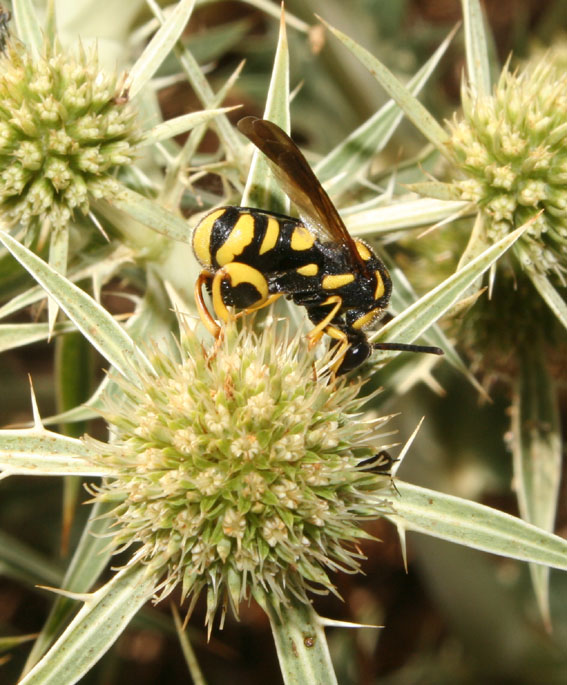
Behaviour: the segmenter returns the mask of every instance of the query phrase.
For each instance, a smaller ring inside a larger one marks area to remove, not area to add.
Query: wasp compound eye
[[[372,346],[366,341],[360,341],[360,342],[353,344],[347,349],[341,362],[337,370],[337,375],[348,373],[356,368],[366,361],[372,352]]]

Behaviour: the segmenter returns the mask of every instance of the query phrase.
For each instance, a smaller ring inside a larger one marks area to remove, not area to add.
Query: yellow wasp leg
[[[334,378],[344,358],[346,352],[350,345],[346,333],[333,326],[328,326],[325,331],[325,333],[334,339],[340,341],[335,353],[335,360],[331,368],[331,370]]]
[[[227,322],[234,318],[228,310],[222,298],[221,286],[223,281],[228,278],[230,281],[230,278],[224,267],[216,271],[212,284],[212,301],[214,310],[220,319],[226,323]]]
[[[212,317],[203,299],[202,285],[213,278],[213,274],[206,271],[202,271],[199,276],[195,284],[195,298],[198,311],[201,319],[207,329],[214,337],[218,339],[221,333],[221,329]]]
[[[322,304],[321,306],[329,305],[335,303],[332,308],[322,321],[321,321],[306,335],[309,342],[309,348],[312,349],[319,341],[325,332],[325,330],[341,308],[343,300],[339,295],[331,295]]]
[[[256,304],[252,306],[252,310],[261,308],[266,304],[269,299],[268,284],[264,276],[256,269],[248,265],[236,262],[231,262],[220,269],[215,273],[212,284],[212,298],[214,310],[218,316],[222,321],[227,322],[237,317],[229,311],[223,300],[221,287],[225,280],[229,282],[231,286],[235,287],[243,283],[252,285],[258,293],[258,298]]]
[[[271,304],[281,297],[284,293],[276,293],[271,295],[265,300],[259,303],[245,309],[238,313],[235,318],[237,318],[246,314],[249,314],[259,310]]]

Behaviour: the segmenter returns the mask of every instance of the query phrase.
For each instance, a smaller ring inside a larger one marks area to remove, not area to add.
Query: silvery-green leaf
[[[126,328],[134,342],[138,341],[142,344],[150,339],[158,341],[169,336],[171,328],[162,318],[172,305],[169,300],[165,305],[161,301],[156,302],[156,288],[152,288],[142,300],[137,304],[135,312],[127,319]],[[106,375],[88,400],[80,406],[58,414],[41,419],[44,425],[52,425],[58,423],[68,423],[88,420],[100,416],[100,410],[104,408],[104,398],[111,400],[117,399],[121,392],[116,384],[109,375]],[[184,306],[180,311],[186,313],[189,309]]]
[[[177,57],[188,79],[191,86],[205,109],[219,107],[216,97],[201,68],[189,50],[177,43],[174,50]],[[241,160],[243,146],[232,125],[224,113],[215,120],[215,127],[218,132],[221,143],[226,152],[228,157],[238,164]],[[165,21],[164,14],[156,4],[152,2],[151,9],[161,22]]]
[[[567,570],[567,540],[536,527],[518,518],[481,504],[396,480],[397,495],[391,499],[395,514],[385,516],[404,530],[419,532],[458,544],[514,559],[541,564],[555,568]]]
[[[199,125],[203,124],[220,115],[238,108],[239,107],[226,107],[214,109],[203,110],[182,115],[158,124],[143,134],[143,139],[139,145],[142,146],[153,144],[160,141],[169,139],[184,133],[194,128]]]
[[[69,233],[66,227],[56,227],[51,232],[49,250],[49,266],[57,272],[63,275],[66,275],[69,244]],[[48,319],[50,334],[54,329],[55,323],[59,309],[57,303],[52,298],[48,298]]]
[[[463,11],[468,82],[478,96],[490,95],[491,91],[491,79],[484,19],[482,10],[479,0],[461,0]]]
[[[282,7],[279,36],[264,113],[264,118],[276,123],[280,128],[289,133],[290,129],[289,98],[289,57],[284,12]],[[242,205],[257,207],[282,213],[289,213],[289,200],[271,173],[269,165],[264,156],[258,149],[254,148],[250,169],[242,198]]]
[[[386,146],[401,120],[403,115],[395,101],[390,100],[364,123],[354,131],[340,144],[317,164],[314,169],[321,182],[326,182],[326,189],[330,194],[340,192],[348,188],[356,178],[356,173],[371,159]],[[427,82],[446,50],[454,35],[453,30],[431,57],[407,84],[407,88],[413,96],[417,95]]]
[[[186,663],[194,685],[206,685],[206,681],[198,662],[195,652],[189,638],[188,632],[185,628],[179,614],[179,612],[175,604],[171,604],[171,609],[173,616],[177,637]]]
[[[256,586],[253,591],[254,597],[267,614],[269,618],[283,679],[286,685],[301,684],[319,684],[332,685],[337,683],[322,623],[311,605],[291,600],[289,606],[274,606],[271,596]]]
[[[473,259],[477,257],[484,251],[489,248],[492,243],[488,238],[486,232],[484,215],[480,212],[476,214],[473,227],[466,247],[459,260],[458,269],[461,269]]]
[[[520,358],[521,367],[513,392],[512,423],[512,446],[514,473],[514,485],[517,495],[520,513],[523,519],[548,532],[553,532],[554,528],[561,477],[562,447],[560,414],[558,404],[558,390],[548,372],[546,362],[536,347],[533,354]],[[546,624],[550,625],[549,604],[549,574],[548,569],[532,565],[530,569],[540,611]]]
[[[4,318],[10,316],[16,312],[37,302],[45,298],[45,292],[41,287],[36,286],[15,296],[3,305],[0,308],[0,318]]]
[[[431,114],[392,73],[387,67],[370,53],[345,34],[321,19],[325,25],[364,65],[388,93],[390,97],[394,99],[410,120],[433,145],[441,152],[446,155],[445,147],[449,138],[448,134],[437,122]]]
[[[41,22],[39,17],[36,11],[32,0],[12,0],[12,9],[14,17],[14,23],[16,27],[16,33],[19,39],[28,46],[33,53],[38,56],[42,53],[43,41]]]
[[[45,430],[39,430],[35,429],[5,430],[0,430],[0,469],[4,477],[8,475],[78,475],[103,476],[112,473],[109,469],[94,464],[92,458],[92,449],[82,441]]]
[[[123,263],[131,260],[131,251],[123,246],[115,247],[109,246],[109,250],[103,250],[100,255],[100,260],[93,263],[86,259],[86,265],[80,266],[67,274],[67,278],[75,283],[87,279],[91,279],[100,283],[107,282]],[[44,299],[46,295],[43,288],[36,286],[15,296],[0,308],[0,318],[5,318]]]
[[[132,362],[136,359],[145,363],[148,368],[152,368],[143,354],[139,351],[130,337],[118,322],[86,293],[50,267],[32,252],[19,243],[7,233],[0,232],[0,239],[18,261],[59,305],[76,326],[91,343],[121,374],[128,378],[132,377]]]
[[[561,324],[567,329],[567,304],[550,281],[545,275],[539,273],[532,269],[526,272],[531,281],[543,299]]]
[[[184,144],[169,164],[160,193],[160,200],[168,206],[178,206],[187,188],[185,177],[182,170],[190,166],[208,128],[203,124],[192,129]],[[211,110],[217,107],[224,99],[238,78],[244,65],[243,60],[217,92],[210,106]],[[239,182],[238,175],[234,182],[237,186]],[[234,172],[237,176],[237,168]]]
[[[56,324],[53,331],[50,330],[50,326],[46,323],[16,324],[6,324],[0,325],[0,352],[41,341],[46,340],[54,335],[72,331],[77,329],[72,322],[61,322]]]
[[[84,593],[89,591],[107,565],[113,549],[109,544],[108,531],[114,520],[104,515],[114,507],[113,503],[103,505],[98,501],[93,508],[63,579],[49,582],[55,585],[60,585],[68,591],[78,593]],[[62,628],[67,624],[76,607],[76,602],[68,597],[58,595],[54,603],[47,619],[29,654],[24,670],[24,674],[30,670],[44,654],[61,632]]]
[[[271,16],[277,19],[281,19],[282,14],[277,3],[274,3],[269,0],[242,0],[247,4],[253,6]],[[292,14],[287,11],[285,13],[285,20],[286,24],[301,32],[307,33],[309,30],[309,25]]]
[[[419,198],[415,199],[405,198],[402,201],[363,211],[355,211],[342,213],[347,227],[352,235],[358,237],[370,237],[394,231],[440,223],[462,215],[468,211],[469,203],[458,201],[446,202],[448,201],[426,198]]]
[[[42,417],[42,423],[45,425],[52,425],[62,423],[71,423],[91,420],[96,418],[100,418],[100,412],[105,406],[104,401],[107,396],[111,396],[113,389],[116,389],[117,385],[108,375],[106,375],[88,400],[80,406],[51,416]]]
[[[146,85],[175,45],[185,28],[193,10],[195,0],[180,0],[173,10],[167,17],[130,70],[125,83],[125,89],[131,99]]]
[[[507,235],[465,266],[425,295],[379,330],[376,335],[372,336],[373,341],[387,342],[392,341],[403,343],[410,343],[420,336],[431,325],[450,309],[476,279],[490,267],[522,234],[528,228],[528,223]],[[398,354],[392,351],[378,351],[375,356],[381,358]]]
[[[481,395],[486,396],[485,391],[467,367],[453,345],[437,324],[433,324],[425,331],[424,339],[427,344],[440,347],[444,352],[444,359],[462,374]],[[392,278],[394,286],[390,303],[394,312],[403,312],[416,302],[417,297],[403,271],[389,261],[386,264]],[[406,384],[406,393],[408,388]]]
[[[58,424],[63,422],[67,423],[88,421],[100,417],[100,413],[96,409],[102,409],[103,405],[100,399],[103,391],[99,391],[101,385],[89,400],[88,402],[83,405],[67,411],[43,418],[44,425],[49,425]]]
[[[170,239],[189,243],[190,232],[187,222],[180,216],[163,207],[156,202],[127,187],[123,187],[112,199],[108,200],[108,204],[124,212],[137,221],[149,227]]]
[[[90,596],[77,615],[57,641],[27,675],[20,681],[20,685],[44,685],[48,683],[72,685],[81,679],[99,659],[103,656],[122,633],[134,615],[152,595],[156,580],[148,576],[147,567],[140,565],[134,565],[117,573],[111,580]]]

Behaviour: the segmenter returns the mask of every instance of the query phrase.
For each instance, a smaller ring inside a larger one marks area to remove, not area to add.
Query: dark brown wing
[[[248,116],[240,120],[237,125],[240,131],[267,157],[272,171],[281,187],[298,209],[299,215],[308,227],[312,228],[325,239],[341,245],[348,255],[351,261],[363,273],[367,272],[366,266],[359,254],[355,244],[338,212],[302,153],[289,136],[277,125],[269,121],[252,116]]]

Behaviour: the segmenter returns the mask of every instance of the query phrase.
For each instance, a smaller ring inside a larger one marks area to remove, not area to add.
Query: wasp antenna
[[[426,353],[439,355],[443,355],[444,351],[440,348],[435,346],[428,346],[398,343],[371,343],[374,350],[384,350],[405,351],[421,353]]]

